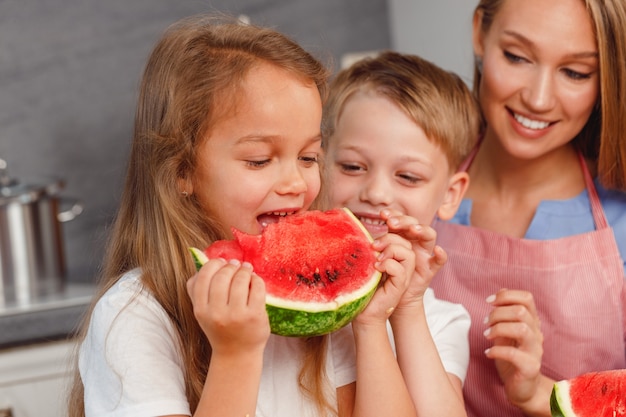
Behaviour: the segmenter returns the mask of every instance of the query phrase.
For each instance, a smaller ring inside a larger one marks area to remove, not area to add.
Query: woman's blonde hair
[[[448,160],[451,172],[455,171],[477,142],[481,120],[481,113],[477,103],[468,87],[459,76],[417,56],[390,51],[386,51],[378,55],[358,61],[350,67],[339,72],[332,82],[328,99],[324,108],[322,130],[324,147],[328,146],[346,102],[358,91],[373,91],[389,99],[408,115],[423,130],[427,137],[442,149]]]
[[[598,48],[600,77],[599,94],[597,104],[585,126],[573,140],[576,147],[582,151],[585,157],[597,161],[599,180],[605,187],[626,191],[626,110],[626,64],[626,2],[622,0],[582,0],[586,6],[593,24]],[[481,0],[476,8],[474,13],[481,13],[481,32],[487,33],[499,10],[506,0]],[[481,79],[480,69],[475,64],[474,73],[474,91],[477,95]]]
[[[223,116],[226,107],[232,106],[238,88],[248,72],[261,62],[272,64],[316,85],[323,100],[327,89],[328,69],[295,42],[275,30],[241,23],[229,17],[201,15],[183,19],[167,29],[153,50],[147,62],[140,87],[131,153],[119,209],[109,239],[98,289],[94,302],[116,282],[122,274],[134,268],[141,268],[143,284],[162,305],[178,334],[185,376],[187,396],[192,412],[196,409],[206,376],[211,349],[193,314],[192,305],[186,291],[186,281],[196,272],[188,250],[190,246],[203,247],[226,235],[203,211],[193,196],[181,196],[180,181],[193,175],[197,161],[196,151],[216,120]],[[324,395],[323,379],[325,338],[321,337],[307,341],[306,360],[300,378],[304,390],[320,405],[320,410],[330,406]],[[70,417],[84,416],[83,385],[77,367],[68,408]],[[78,342],[84,339],[93,308],[93,304],[78,334]]]

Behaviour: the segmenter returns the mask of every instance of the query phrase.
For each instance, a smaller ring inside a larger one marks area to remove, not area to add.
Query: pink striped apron
[[[590,371],[626,367],[625,341],[626,337],[626,290],[623,264],[611,229],[608,225],[592,179],[581,156],[587,190],[596,227],[596,231],[552,240],[534,240],[515,238],[477,228],[436,221],[434,226],[438,232],[438,243],[448,252],[449,260],[435,278],[432,287],[439,298],[463,304],[469,310],[472,320],[470,335],[470,361],[464,389],[467,410],[470,417],[524,416],[521,412],[509,403],[493,361],[485,357],[484,350],[491,345],[482,334],[486,327],[482,322],[492,309],[485,301],[486,297],[502,288],[527,290],[533,294],[540,318],[545,342],[541,373],[556,380],[565,379]]]

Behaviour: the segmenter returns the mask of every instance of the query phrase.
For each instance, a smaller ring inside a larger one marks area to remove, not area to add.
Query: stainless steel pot
[[[66,270],[61,223],[72,220],[82,212],[82,203],[74,199],[62,198],[58,195],[64,185],[63,180],[51,179],[29,184],[24,184],[8,176],[5,162],[0,158],[0,305],[10,303],[24,303],[41,296],[62,291],[66,280]],[[61,206],[69,207],[66,211]]]

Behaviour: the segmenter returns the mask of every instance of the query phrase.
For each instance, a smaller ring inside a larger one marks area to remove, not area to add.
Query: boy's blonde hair
[[[446,71],[432,63],[417,56],[390,51],[386,51],[376,56],[358,61],[350,67],[339,72],[331,83],[329,97],[324,109],[322,126],[323,144],[326,149],[333,135],[345,104],[354,93],[361,91],[373,91],[388,98],[407,114],[424,131],[428,138],[440,147],[447,157],[451,171],[455,172],[477,142],[482,119],[478,105],[467,85],[456,74]]]

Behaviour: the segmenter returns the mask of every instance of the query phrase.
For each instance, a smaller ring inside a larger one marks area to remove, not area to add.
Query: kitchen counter
[[[20,302],[0,304],[0,349],[66,338],[75,331],[88,307],[95,289],[94,285],[90,284],[68,283],[63,291],[29,300]]]

